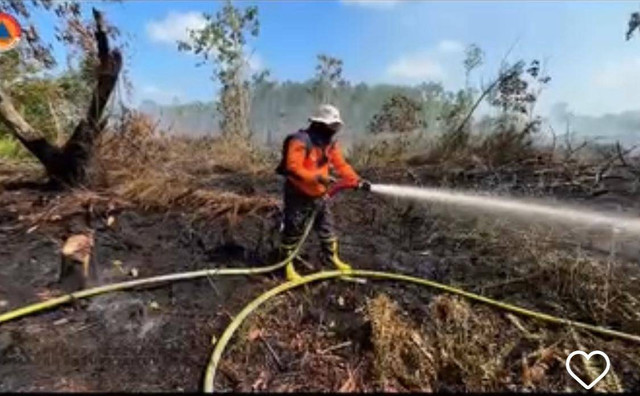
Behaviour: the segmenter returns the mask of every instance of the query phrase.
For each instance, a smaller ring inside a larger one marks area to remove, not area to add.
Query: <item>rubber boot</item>
[[[350,272],[352,269],[352,267],[340,259],[338,255],[338,248],[337,239],[333,238],[332,239],[322,240],[322,247],[324,259],[327,263],[333,264],[338,270],[345,272]]]
[[[293,263],[295,259],[295,256],[286,264],[285,271],[287,280],[292,281],[301,279],[301,277],[296,271]],[[297,245],[298,244],[281,244],[280,249],[281,260],[287,259],[294,251]]]

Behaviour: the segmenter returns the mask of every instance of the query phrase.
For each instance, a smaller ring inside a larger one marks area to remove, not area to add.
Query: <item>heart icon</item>
[[[566,368],[569,374],[581,385],[586,389],[590,389],[598,383],[608,372],[610,368],[610,363],[609,359],[607,355],[601,351],[594,351],[588,354],[582,351],[578,350],[573,352],[567,357],[566,362]],[[606,367],[601,375],[599,376],[588,385],[586,384],[571,370],[570,363],[571,359],[576,355],[581,355],[585,357],[585,359],[590,360],[591,357],[595,355],[599,355],[603,357],[606,362]]]

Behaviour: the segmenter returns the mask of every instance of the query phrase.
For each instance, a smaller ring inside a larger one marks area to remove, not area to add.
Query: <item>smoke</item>
[[[417,200],[449,204],[481,211],[517,215],[532,219],[553,222],[572,223],[601,228],[609,228],[618,231],[625,231],[635,234],[640,234],[640,219],[627,217],[563,205],[534,202],[526,200],[468,193],[436,188],[423,188],[376,184],[371,187],[372,192],[384,195]]]
[[[593,139],[597,138],[604,142],[611,142],[620,141],[623,145],[635,144],[640,138],[640,110],[636,111],[629,111],[613,114],[607,114],[600,116],[593,116],[576,114],[569,110],[569,106],[565,103],[557,103],[551,108],[549,116],[550,121],[556,130],[560,133],[568,128],[578,136]]]
[[[445,108],[446,98],[452,92],[446,92],[440,85],[434,84],[422,88],[378,85],[374,86],[360,85],[340,90],[336,102],[341,110],[343,118],[347,121],[344,136],[362,137],[369,121],[380,108],[385,99],[397,91],[415,99],[424,100],[424,116],[430,130],[437,131],[440,125],[438,120]],[[306,125],[307,117],[314,107],[313,100],[307,91],[308,87],[306,83],[288,83],[279,85],[272,89],[258,92],[251,105],[251,126],[258,139],[267,142],[279,142],[285,135]],[[636,144],[640,139],[640,110],[594,116],[573,113],[567,103],[555,103],[548,113],[548,119],[561,140],[565,131],[569,128],[575,138],[598,139],[602,143],[619,141],[625,146]],[[190,103],[166,105],[160,105],[151,100],[147,100],[140,105],[139,109],[157,120],[161,128],[175,133],[196,136],[218,134],[220,117],[213,103]],[[480,121],[483,111],[477,111],[476,116]]]
[[[185,135],[195,137],[207,135],[211,135],[218,130],[217,125],[215,107],[210,103],[200,103],[194,102],[186,104],[160,105],[150,100],[145,100],[138,109],[158,122],[158,129],[179,135]]]

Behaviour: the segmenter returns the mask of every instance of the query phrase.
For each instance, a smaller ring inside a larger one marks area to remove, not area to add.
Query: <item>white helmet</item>
[[[323,104],[318,107],[315,112],[313,116],[309,118],[309,121],[322,123],[328,125],[334,125],[336,124],[343,125],[339,110],[335,106],[328,104]]]

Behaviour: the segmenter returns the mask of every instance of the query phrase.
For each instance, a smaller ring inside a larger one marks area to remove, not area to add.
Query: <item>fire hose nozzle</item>
[[[328,197],[331,198],[341,191],[347,189],[355,189],[365,191],[371,191],[371,183],[365,180],[361,180],[358,184],[354,186],[353,184],[344,182],[339,182],[335,184],[331,187],[327,193]]]
[[[371,191],[371,183],[367,180],[361,180],[358,185],[358,189],[369,192]]]

